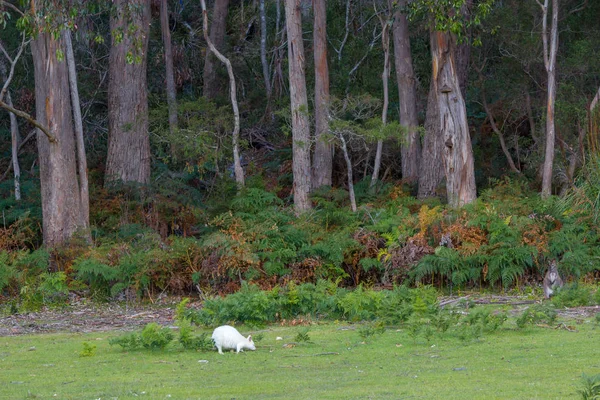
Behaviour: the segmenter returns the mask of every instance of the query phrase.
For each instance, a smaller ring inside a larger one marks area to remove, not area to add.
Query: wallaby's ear
[[[252,337],[250,334],[247,339],[247,340],[251,342],[252,341]]]

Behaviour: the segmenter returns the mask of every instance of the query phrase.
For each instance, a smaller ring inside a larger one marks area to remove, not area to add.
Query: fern
[[[10,263],[10,254],[4,251],[0,252],[0,294],[4,288],[8,287],[11,282],[16,276],[16,271],[14,267]]]
[[[117,277],[117,273],[116,269],[93,258],[80,258],[75,261],[72,268],[77,272],[76,277],[96,289],[100,289],[108,292],[111,284]]]
[[[534,258],[537,253],[535,248],[522,246],[516,247],[498,247],[489,252],[487,259],[488,270],[486,280],[492,284],[500,281],[505,288],[513,284],[515,280],[523,275],[527,269],[532,267]],[[483,246],[488,248],[490,246]]]

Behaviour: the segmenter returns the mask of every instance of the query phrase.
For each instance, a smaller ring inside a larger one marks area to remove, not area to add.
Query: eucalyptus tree
[[[393,33],[393,41],[395,66],[399,97],[399,123],[407,129],[407,133],[401,142],[401,158],[402,178],[411,182],[416,182],[418,178],[421,153],[421,146],[418,125],[417,103],[416,80],[412,60],[407,13],[410,0],[399,0],[394,12]]]
[[[68,5],[78,6],[66,1],[59,2],[31,1],[27,9],[22,10],[10,3],[1,1],[0,6],[5,6],[18,16],[16,25],[23,29],[23,39],[18,53],[10,60],[11,68],[0,95],[0,104],[13,75],[15,65],[26,43],[30,42],[33,60],[36,104],[36,118],[10,106],[9,111],[33,124],[38,129],[37,140],[42,206],[42,224],[44,244],[49,247],[64,245],[78,230],[85,233],[89,223],[88,211],[87,168],[85,162],[85,150],[82,146],[82,140],[77,136],[73,121],[80,115],[79,105],[73,102],[73,93],[77,91],[76,85],[69,76],[68,63],[64,58],[69,58],[69,32],[64,30],[74,27],[73,15],[64,13]],[[32,39],[26,41],[26,35]]]
[[[217,50],[222,51],[225,43],[227,15],[228,15],[229,0],[214,0],[212,18],[212,22],[209,35],[212,42]],[[216,66],[217,60],[212,51],[207,51],[205,59],[203,73],[203,95],[208,99],[214,99],[220,92],[220,82],[218,78]]]
[[[492,0],[485,0],[478,3],[474,12],[465,12],[465,7],[471,4],[465,0],[452,0],[441,2],[434,0],[419,0],[412,4],[415,10],[426,14],[430,27],[430,45],[432,60],[432,75],[426,122],[423,155],[421,160],[419,180],[419,197],[428,197],[436,194],[436,189],[444,177],[446,182],[446,191],[449,204],[456,207],[472,202],[476,199],[476,190],[474,170],[474,160],[467,118],[465,102],[460,82],[461,66],[458,53],[460,41],[465,39],[465,33],[471,24],[478,21],[490,10]]]
[[[109,137],[105,176],[105,184],[109,185],[116,181],[143,183],[148,183],[150,179],[151,158],[148,121],[147,72],[147,55],[150,20],[150,0],[114,0],[110,20],[111,35],[112,41],[109,58],[108,107]]]
[[[234,163],[234,172],[237,185],[239,189],[243,188],[245,184],[244,172],[241,164],[239,140],[240,128],[240,118],[237,97],[237,88],[232,66],[230,60],[219,51],[214,44],[208,34],[208,17],[205,2],[205,0],[200,0],[203,14],[203,26],[204,36],[210,50],[226,67],[230,82],[230,98],[234,114],[234,129],[232,135],[232,143]]]
[[[306,86],[304,47],[302,33],[301,8],[301,0],[285,0],[286,26],[287,31],[288,47],[289,82],[290,92],[293,151],[292,165],[293,175],[294,205],[296,213],[300,214],[311,208],[309,193],[311,186],[310,146],[310,127]]]
[[[168,0],[160,0],[160,21],[162,38],[164,51],[165,69],[166,90],[168,109],[169,128],[172,135],[177,128],[178,122],[176,91],[174,75],[173,57],[171,35],[169,24],[169,17]]]
[[[330,108],[329,71],[327,57],[326,7],[326,0],[314,0],[313,9],[314,16],[313,31],[314,64],[315,72],[315,148],[313,157],[312,172],[312,187],[317,188],[321,186],[331,186],[332,182],[333,147],[328,134],[329,130],[329,106]]]

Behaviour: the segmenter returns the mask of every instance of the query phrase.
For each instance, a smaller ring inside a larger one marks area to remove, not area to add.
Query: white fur
[[[212,338],[220,354],[223,354],[223,349],[235,349],[237,353],[244,350],[256,350],[254,343],[250,335],[246,338],[239,333],[233,326],[225,325],[216,328],[213,332]]]

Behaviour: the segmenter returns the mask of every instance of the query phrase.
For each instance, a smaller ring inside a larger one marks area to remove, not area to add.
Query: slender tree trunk
[[[432,82],[434,95],[436,99],[439,112],[438,129],[443,147],[443,163],[446,180],[446,189],[449,204],[454,207],[459,207],[476,199],[476,191],[474,173],[474,162],[466,115],[466,106],[462,96],[456,68],[456,42],[452,34],[437,31],[431,33],[431,47],[433,63]]]
[[[555,143],[555,124],[554,120],[555,112],[556,86],[556,58],[558,47],[558,13],[559,9],[558,0],[552,0],[552,23],[550,35],[551,36],[550,43],[548,43],[547,21],[549,0],[545,0],[543,7],[542,5],[543,17],[543,43],[544,59],[547,75],[547,99],[546,122],[546,142],[542,181],[542,197],[546,198],[551,195],[552,189],[553,167]]]
[[[261,54],[261,61],[263,73],[263,76],[267,98],[271,98],[271,92],[270,75],[269,66],[267,58],[267,51],[266,47],[267,43],[267,26],[265,8],[265,0],[260,0],[259,4],[259,8],[261,28],[260,50]]]
[[[352,211],[355,212],[357,211],[357,208],[353,183],[353,168],[351,160],[349,156],[345,139],[341,132],[338,136],[341,143],[342,151],[346,162],[347,172],[347,180],[349,195],[351,206]]]
[[[491,126],[493,130],[498,136],[501,147],[504,154],[510,167],[512,172],[519,173],[521,172],[516,166],[510,153],[506,145],[504,138],[503,132],[499,128],[496,123],[494,116],[491,110],[488,105],[486,96],[485,85],[485,80],[483,74],[483,66],[477,70],[479,75],[479,83],[482,101],[482,105],[486,113]]]
[[[315,81],[315,149],[313,159],[312,182],[313,189],[323,186],[331,186],[332,182],[333,147],[327,137],[329,130],[329,72],[327,58],[326,10],[326,0],[314,0],[314,22],[313,27],[314,47]]]
[[[238,189],[244,187],[244,173],[241,164],[239,145],[240,122],[239,111],[237,100],[237,95],[236,82],[231,63],[228,59],[217,50],[212,41],[208,35],[208,17],[206,9],[205,0],[200,0],[203,13],[203,27],[205,39],[210,49],[215,55],[226,67],[230,82],[230,95],[234,116],[234,130],[232,134],[232,141],[234,164],[234,172]]]
[[[12,163],[14,175],[14,182],[15,200],[21,200],[20,175],[20,166],[18,158],[18,150],[20,139],[18,124],[17,118],[15,114],[9,112],[10,119],[11,141],[11,151]],[[12,107],[12,101],[11,97],[10,92],[7,92],[7,104]]]
[[[64,42],[60,39],[56,40],[48,33],[40,32],[32,43],[36,96],[36,118],[40,124],[47,126],[56,138],[54,142],[49,141],[46,135],[38,129],[37,141],[39,158],[43,224],[43,234],[44,244],[49,247],[61,245],[68,241],[76,231],[89,225],[85,219],[80,196],[81,192],[77,175],[76,139],[72,121],[73,117],[69,88],[69,81],[67,63],[58,60],[56,55],[58,50],[64,51]]]
[[[300,0],[285,0],[286,24],[287,29],[289,76],[291,108],[293,155],[294,202],[296,213],[300,214],[311,208],[309,196],[311,176],[310,157],[310,126],[308,114],[308,105],[305,78],[305,62],[300,9]]]
[[[502,131],[497,126],[493,115],[489,107],[485,98],[485,93],[482,89],[482,101],[484,109],[488,117],[491,126],[493,130],[498,136],[500,142],[501,148],[506,158],[510,168],[512,172],[519,173],[521,172],[516,166],[510,153],[506,145]]]
[[[379,15],[380,21],[382,28],[382,46],[384,54],[384,63],[382,75],[383,93],[382,122],[382,126],[387,126],[387,116],[389,104],[389,87],[388,83],[390,74],[390,63],[389,40],[389,27],[388,20],[390,16],[386,14],[387,15]],[[370,188],[373,189],[377,183],[379,176],[379,172],[381,164],[383,145],[383,139],[378,139],[377,144],[373,172],[370,184]]]
[[[217,50],[222,51],[224,47],[226,32],[226,22],[228,10],[229,0],[215,0],[214,4],[211,29],[209,37]],[[221,84],[217,76],[216,59],[213,52],[208,51],[206,55],[203,74],[204,87],[203,88],[203,95],[208,99],[214,99],[222,91]]]
[[[11,150],[12,166],[14,174],[14,182],[15,198],[17,201],[21,200],[20,177],[20,166],[18,158],[18,150],[21,139],[19,133],[18,121],[16,116],[13,112],[8,112],[10,121],[11,141]],[[8,75],[6,63],[3,57],[0,56],[0,76],[5,83],[8,79]],[[7,87],[6,94],[6,104],[11,107],[13,107],[12,99],[10,92]]]
[[[162,37],[164,49],[165,61],[165,69],[166,89],[168,108],[169,129],[172,134],[178,128],[178,116],[173,62],[172,45],[169,23],[168,0],[161,0],[160,11],[160,17]]]
[[[276,0],[276,8],[275,45],[273,51],[273,76],[271,82],[271,90],[274,92],[276,96],[280,96],[284,90],[284,76],[282,66],[283,60],[285,56],[284,45],[286,41],[286,28],[280,28],[281,19],[281,0]]]
[[[395,58],[395,64],[397,77],[400,109],[399,113],[401,125],[406,128],[407,132],[406,136],[401,145],[401,160],[402,176],[404,180],[411,182],[417,182],[419,174],[419,166],[421,154],[421,147],[418,129],[416,82],[412,61],[409,33],[408,19],[406,15],[403,11],[407,4],[407,0],[401,0],[395,13],[393,28],[393,34]]]
[[[75,138],[77,157],[77,164],[79,184],[81,208],[84,222],[87,223],[89,220],[89,190],[87,162],[84,141],[83,127],[77,80],[76,67],[72,43],[70,30],[64,30],[63,33],[66,50],[66,58],[68,71],[69,85],[73,114],[75,134]]]
[[[111,13],[110,24],[113,35],[109,61],[108,105],[109,135],[105,182],[108,185],[115,181],[149,183],[151,159],[148,124],[147,77],[147,56],[150,16],[150,0],[130,0],[137,7],[127,7],[127,0],[114,0],[115,12]],[[135,63],[128,62],[127,57],[128,52],[134,52]],[[115,34],[122,31],[122,40],[117,42]],[[129,26],[137,26],[137,31],[132,34],[129,30]]]

